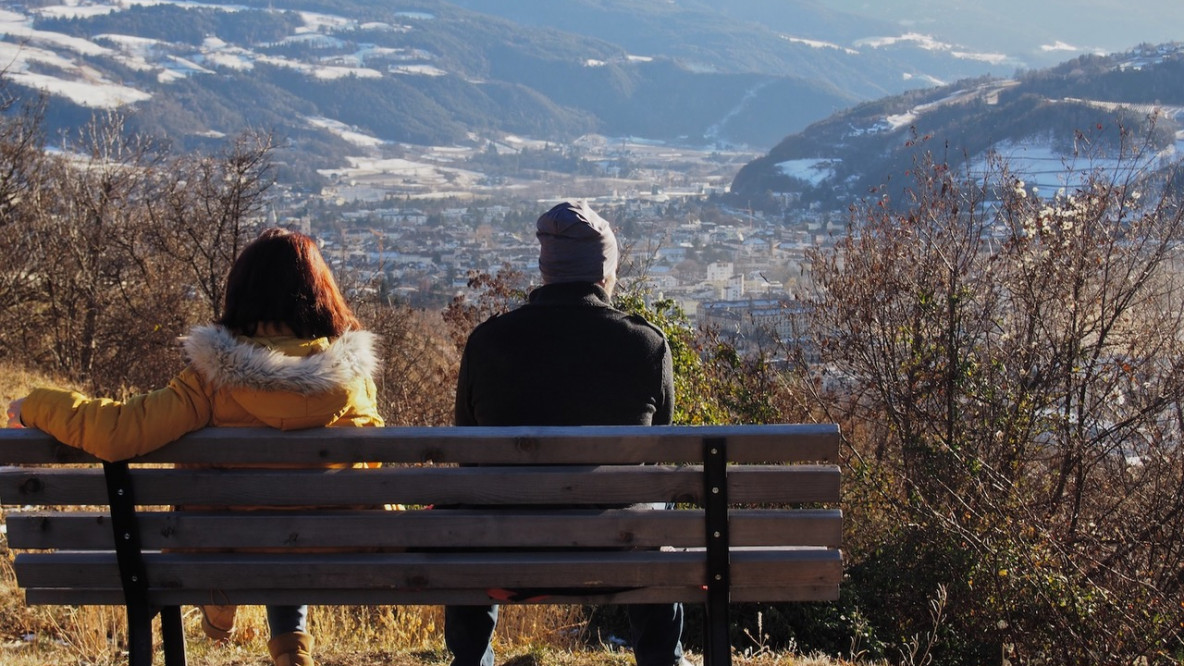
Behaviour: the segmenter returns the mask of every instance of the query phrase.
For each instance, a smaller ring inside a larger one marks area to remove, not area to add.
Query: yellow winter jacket
[[[362,331],[350,331],[335,339],[302,339],[291,337],[237,337],[219,325],[196,326],[182,342],[189,364],[166,387],[120,401],[90,398],[75,392],[45,388],[33,390],[22,406],[22,424],[45,431],[59,441],[82,449],[107,462],[128,459],[155,450],[187,433],[209,426],[236,427],[266,426],[286,430],[328,426],[383,426],[377,410],[375,385],[372,377],[378,365],[373,334]]]

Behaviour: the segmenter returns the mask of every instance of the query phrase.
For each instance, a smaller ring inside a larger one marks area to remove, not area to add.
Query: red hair
[[[286,324],[298,338],[336,337],[349,330],[359,330],[361,325],[347,304],[314,240],[307,235],[279,228],[268,228],[244,248],[230,270],[227,280],[224,312],[218,323],[239,334],[254,336],[260,323]]]

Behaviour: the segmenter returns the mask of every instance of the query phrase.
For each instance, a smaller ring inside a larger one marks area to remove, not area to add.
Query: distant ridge
[[[289,148],[291,165],[315,179],[315,168],[340,165],[363,144],[375,152],[401,143],[456,144],[509,133],[562,142],[590,132],[699,145],[723,144],[765,146],[859,101],[984,71],[985,65],[918,47],[856,50],[818,37],[889,29],[882,24],[839,13],[812,11],[813,2],[787,1],[786,12],[809,12],[810,33],[799,37],[701,6],[687,8],[653,0],[604,5],[577,0],[561,3],[508,3],[413,0],[396,4],[336,0],[163,2],[135,4],[101,0],[88,4],[44,5],[4,0],[0,2],[0,54],[8,81],[25,96],[35,89],[48,91],[51,133],[82,125],[94,110],[119,107],[134,112],[128,128],[165,139],[185,151],[253,127],[275,131]],[[488,11],[516,7],[539,11],[563,5],[566,29],[512,20],[457,5]],[[630,31],[592,29],[607,22]]]
[[[831,207],[886,185],[892,178],[902,180],[920,146],[957,168],[984,168],[988,153],[994,151],[1050,194],[1067,185],[1061,178],[1068,169],[1087,170],[1115,159],[1124,129],[1135,140],[1150,139],[1149,153],[1144,156],[1148,167],[1179,162],[1184,156],[1184,44],[1145,45],[1121,54],[1080,57],[1052,68],[1025,72],[1012,79],[982,77],[924,91],[916,91],[860,104],[787,137],[765,155],[742,168],[733,181],[731,192],[737,200],[756,207],[792,199],[799,205]]]
[[[213,146],[247,128],[275,132],[282,148],[277,154],[287,181],[312,184],[322,182],[317,170],[342,166],[350,156],[398,156],[401,144],[478,146],[513,135],[563,143],[587,134],[640,138],[686,145],[761,148],[786,142],[770,151],[771,164],[803,160],[790,166],[812,186],[790,188],[810,201],[864,187],[891,170],[896,124],[920,108],[923,125],[945,133],[959,105],[946,100],[967,85],[996,86],[980,76],[1023,67],[1013,56],[974,51],[857,11],[850,1],[823,6],[813,0],[784,0],[773,13],[761,0],[566,0],[560,4],[549,0],[405,0],[397,4],[336,0],[117,3],[113,0],[58,5],[0,0],[0,61],[8,63],[4,77],[20,97],[47,90],[49,135],[82,126],[97,109],[119,108],[132,113],[126,126],[183,150]],[[747,197],[786,186],[758,163],[737,177],[735,187]],[[1108,103],[1133,101],[1077,90],[1078,80],[1063,77],[1062,91],[1033,92],[1071,108],[1068,98]],[[1017,125],[982,112],[980,122],[999,122],[998,141],[1028,139]],[[1000,105],[1029,93],[1029,74],[1016,87],[998,90]],[[864,134],[851,134],[833,123],[847,123]],[[979,82],[932,88],[951,80]],[[1085,59],[1091,77],[1096,61]]]

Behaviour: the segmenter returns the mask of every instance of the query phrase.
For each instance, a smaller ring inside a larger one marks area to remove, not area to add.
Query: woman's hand
[[[23,428],[24,426],[21,420],[21,408],[25,398],[20,398],[10,403],[7,409],[7,427],[12,428]]]

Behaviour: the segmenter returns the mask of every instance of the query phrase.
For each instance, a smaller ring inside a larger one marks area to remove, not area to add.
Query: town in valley
[[[751,335],[767,323],[780,323],[808,287],[807,249],[823,246],[847,227],[847,212],[825,212],[817,206],[785,206],[785,213],[772,215],[724,198],[737,169],[758,154],[745,149],[725,146],[694,148],[641,140],[586,136],[568,146],[510,137],[478,147],[369,146],[372,156],[352,158],[349,167],[323,172],[329,183],[314,193],[279,186],[269,222],[298,227],[320,239],[329,260],[390,301],[434,309],[469,294],[469,279],[473,274],[510,271],[531,280],[537,273],[537,246],[533,224],[538,215],[564,198],[583,199],[612,222],[623,250],[622,280],[653,298],[672,299],[691,320],[737,336]]]

